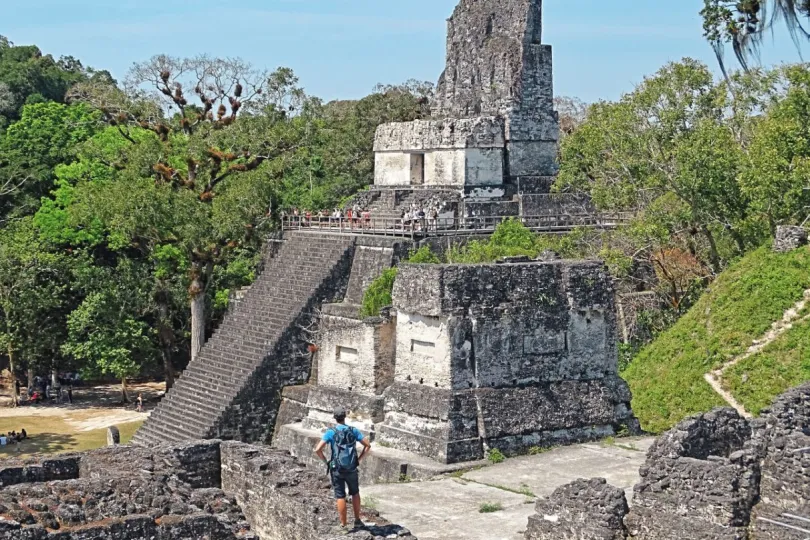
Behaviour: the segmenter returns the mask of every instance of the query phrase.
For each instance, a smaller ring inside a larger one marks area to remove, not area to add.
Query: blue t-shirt
[[[328,429],[324,434],[322,438],[323,441],[331,444],[334,440],[334,437],[336,430],[344,430],[349,429],[353,430],[355,436],[358,442],[364,439],[362,432],[358,429],[344,424],[337,424],[332,428]]]
[[[334,442],[334,437],[337,430],[345,430],[349,429],[353,430],[355,436],[358,442],[363,440],[364,437],[362,433],[359,429],[343,424],[338,424],[332,428],[328,429],[324,434],[322,438],[323,442],[329,443],[333,457],[335,453]]]

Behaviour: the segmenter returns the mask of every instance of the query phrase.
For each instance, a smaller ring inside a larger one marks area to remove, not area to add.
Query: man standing
[[[315,448],[315,452],[322,461],[327,464],[333,487],[342,530],[347,531],[347,516],[346,487],[351,496],[354,516],[354,528],[358,529],[364,526],[360,518],[361,500],[359,493],[358,467],[359,463],[370,451],[371,445],[358,429],[345,424],[346,412],[341,406],[334,410],[335,427],[328,430]],[[331,454],[328,461],[324,454],[324,448],[326,444],[330,445]],[[358,442],[363,445],[363,449],[358,457],[356,447]]]

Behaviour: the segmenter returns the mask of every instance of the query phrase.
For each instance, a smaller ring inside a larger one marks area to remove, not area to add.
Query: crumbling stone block
[[[760,500],[755,509],[754,521],[756,538],[767,540],[805,540],[810,534],[777,526],[762,519],[773,520],[810,530],[810,524],[784,517],[786,513],[810,519],[810,382],[789,391],[776,399],[772,406],[761,413],[760,419],[754,422],[754,441],[763,455]]]
[[[659,438],[648,452],[647,461],[640,471],[641,480],[634,488],[634,503],[626,523],[631,538],[654,540],[688,538],[703,539],[746,539],[751,510],[759,494],[760,475],[759,454],[751,443],[751,425],[733,409],[717,409],[686,420]]]
[[[525,536],[526,540],[624,540],[626,536],[623,520],[628,511],[628,505],[624,492],[620,489],[607,484],[605,479],[581,479],[558,488],[549,497],[541,498],[536,504],[536,515],[531,516]]]
[[[482,459],[485,445],[514,455],[531,447],[578,442],[612,435],[622,426],[634,432],[639,427],[630,410],[630,391],[619,377],[614,298],[610,277],[602,263],[565,261],[512,261],[489,265],[401,265],[392,295],[397,313],[395,383],[385,391],[385,421],[376,428],[381,441],[399,449],[413,451],[447,463]]]
[[[785,253],[799,248],[808,244],[808,232],[804,227],[783,225],[777,227],[776,236],[773,245],[773,251],[780,253]]]

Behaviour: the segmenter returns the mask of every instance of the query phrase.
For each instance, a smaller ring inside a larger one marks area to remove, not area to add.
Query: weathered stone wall
[[[43,459],[34,458],[25,460],[7,459],[0,462],[0,487],[5,487],[17,484],[75,479],[79,477],[80,456],[74,455],[64,455],[58,457]]]
[[[619,425],[638,427],[629,409],[630,392],[617,373],[616,326],[611,283],[603,264],[591,262],[558,262],[490,265],[401,265],[393,293],[397,317],[397,340],[395,384],[386,391],[386,421],[377,428],[382,442],[451,463],[482,458],[484,447],[495,447],[510,455],[535,446],[575,442],[611,435]]]
[[[640,470],[641,480],[635,487],[633,506],[626,522],[631,537],[650,540],[677,539],[688,533],[693,538],[737,539],[746,537],[752,508],[759,490],[760,471],[757,453],[750,443],[751,428],[747,421],[731,409],[719,409],[687,420],[658,439],[648,453],[647,464]]]
[[[395,252],[393,247],[383,247],[358,245],[355,249],[355,253],[348,287],[344,303],[362,304],[364,292],[373,281],[386,269],[392,266]]]
[[[462,0],[448,23],[447,58],[446,69],[438,83],[433,114],[438,117],[465,118],[483,115],[506,117],[507,175],[515,181],[518,177],[556,175],[556,158],[559,124],[553,105],[552,51],[550,46],[541,45],[542,0]]]
[[[439,81],[433,106],[434,117],[465,118],[483,115],[503,115],[522,104],[523,91],[532,84],[539,84],[550,88],[552,83],[550,76],[538,77],[540,65],[528,64],[532,47],[540,45],[542,28],[542,3],[538,0],[462,0],[448,21],[446,68]]]
[[[239,538],[254,538],[234,498],[220,490],[220,441],[205,441],[155,449],[119,446],[28,463],[26,469],[48,471],[52,474],[29,474],[24,482],[0,490],[0,539],[41,539],[80,540],[103,539],[138,540],[185,540],[192,538],[215,540],[235,540]],[[3,471],[9,471],[21,464],[11,464]]]
[[[376,317],[363,320],[325,315],[321,318],[319,349],[314,360],[318,363],[318,385],[335,387],[366,395],[378,395],[394,381],[394,329],[397,321]]]
[[[507,180],[515,185],[525,180],[526,187],[557,173],[556,159],[559,136],[559,121],[553,107],[552,48],[541,44],[542,0],[462,0],[448,22],[446,68],[439,81],[433,106],[434,120],[382,125],[378,128],[375,139],[376,165],[375,184],[388,186],[414,184],[414,160],[409,153],[424,153],[425,173],[423,183],[429,185],[468,186],[502,185]]]
[[[754,512],[755,538],[767,540],[805,540],[810,534],[776,526],[761,519],[765,518],[791,524],[810,531],[808,523],[783,518],[784,513],[801,516],[810,519],[810,449],[810,427],[810,382],[781,395],[769,409],[762,412],[760,419],[754,422],[754,441],[763,454],[760,498]]]
[[[222,447],[222,471],[223,488],[226,492],[233,493],[256,533],[263,539],[284,540],[328,540],[346,537],[335,532],[336,516],[334,501],[330,495],[328,476],[310,471],[286,453],[262,447],[254,447],[238,443],[224,443]],[[366,529],[350,533],[348,538],[398,538],[413,539],[409,532],[396,525],[390,525],[367,509],[365,513]]]
[[[626,536],[623,520],[628,511],[628,505],[624,493],[621,489],[608,485],[604,479],[580,480],[557,488],[550,497],[540,498],[536,504],[536,515],[530,517],[528,526],[525,536],[526,540],[624,540]]]
[[[808,244],[808,232],[804,227],[794,226],[778,226],[773,246],[773,251],[780,253],[785,253],[806,245]]]

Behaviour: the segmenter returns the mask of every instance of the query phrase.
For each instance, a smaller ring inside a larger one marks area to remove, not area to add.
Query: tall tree
[[[673,235],[685,229],[704,239],[708,258],[714,271],[719,272],[723,263],[717,235],[729,233],[740,251],[746,248],[742,224],[746,216],[746,201],[737,181],[743,151],[736,137],[736,116],[753,107],[753,103],[734,101],[723,84],[716,84],[708,67],[689,59],[666,66],[617,103],[599,103],[591,107],[587,121],[563,142],[561,172],[558,187],[562,189],[582,189],[592,195],[597,205],[605,209],[634,211],[664,227]]]
[[[42,197],[50,193],[55,179],[55,169],[58,165],[71,162],[75,157],[80,144],[91,137],[100,128],[100,115],[83,104],[69,106],[53,102],[46,102],[23,106],[20,120],[11,125],[0,139],[0,224],[11,215],[18,216],[30,214],[36,211]]]
[[[28,217],[13,222],[0,230],[0,343],[3,353],[9,357],[11,371],[14,376],[21,366],[54,369],[59,356],[59,346],[65,335],[65,319],[70,310],[70,283],[71,265],[70,258],[51,251],[39,238],[33,226],[32,219]]]
[[[215,266],[223,263],[224,254],[252,235],[270,199],[258,199],[235,214],[242,222],[239,228],[224,229],[208,218],[219,211],[215,201],[237,183],[291,148],[286,131],[279,128],[298,112],[305,98],[292,71],[283,68],[271,73],[256,70],[240,60],[199,57],[187,59],[157,56],[149,61],[133,66],[122,90],[113,85],[91,82],[78,85],[71,94],[74,99],[86,101],[102,112],[122,138],[146,149],[140,156],[151,156],[149,176],[156,190],[173,192],[173,205],[166,208],[173,212],[185,213],[198,225],[184,230],[195,234],[157,236],[154,246],[176,243],[179,238],[189,263],[189,294],[191,318],[191,356],[195,358],[204,343],[206,324],[206,295]],[[135,135],[138,130],[152,132],[154,138],[138,140]],[[137,240],[139,227],[148,225],[133,223],[132,240]],[[259,212],[257,202],[265,207]]]

